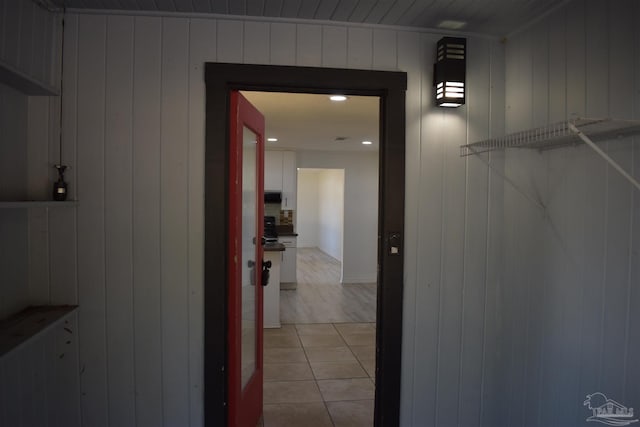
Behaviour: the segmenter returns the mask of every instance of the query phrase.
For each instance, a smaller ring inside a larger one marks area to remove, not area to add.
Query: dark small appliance
[[[264,237],[266,243],[273,243],[277,242],[278,235],[276,227],[276,220],[275,216],[264,216]]]

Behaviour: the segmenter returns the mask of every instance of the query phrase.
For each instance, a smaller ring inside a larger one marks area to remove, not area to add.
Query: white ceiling
[[[467,23],[460,31],[498,36],[504,36],[566,1],[554,0],[44,0],[68,8],[114,10],[157,11],[197,13],[210,13],[241,16],[327,20],[344,22],[406,26],[435,29],[445,20],[463,21]]]
[[[332,102],[328,95],[285,93],[256,92],[242,91],[243,95],[265,116],[266,136],[278,138],[278,142],[267,142],[266,148],[273,150],[310,150],[333,151],[378,151],[378,136],[379,97],[349,96],[345,102]],[[363,140],[372,141],[373,145],[362,145]],[[347,138],[337,142],[336,138]]]

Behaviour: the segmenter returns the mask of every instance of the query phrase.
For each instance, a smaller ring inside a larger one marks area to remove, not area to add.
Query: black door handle
[[[272,262],[270,261],[262,261],[262,286],[267,286],[269,281],[270,272],[269,270],[272,266]]]

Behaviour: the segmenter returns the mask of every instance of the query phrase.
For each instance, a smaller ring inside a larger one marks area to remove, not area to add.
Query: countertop
[[[285,249],[286,249],[284,245],[280,243],[268,243],[264,245],[264,251],[269,252],[285,251]]]

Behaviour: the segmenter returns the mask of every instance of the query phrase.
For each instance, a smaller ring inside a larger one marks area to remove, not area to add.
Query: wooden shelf
[[[53,327],[78,308],[75,306],[32,306],[7,319],[0,321],[0,358],[29,341],[30,339],[47,330]]]
[[[78,201],[0,201],[0,209],[16,209],[39,208],[64,207],[74,207],[78,205]]]

